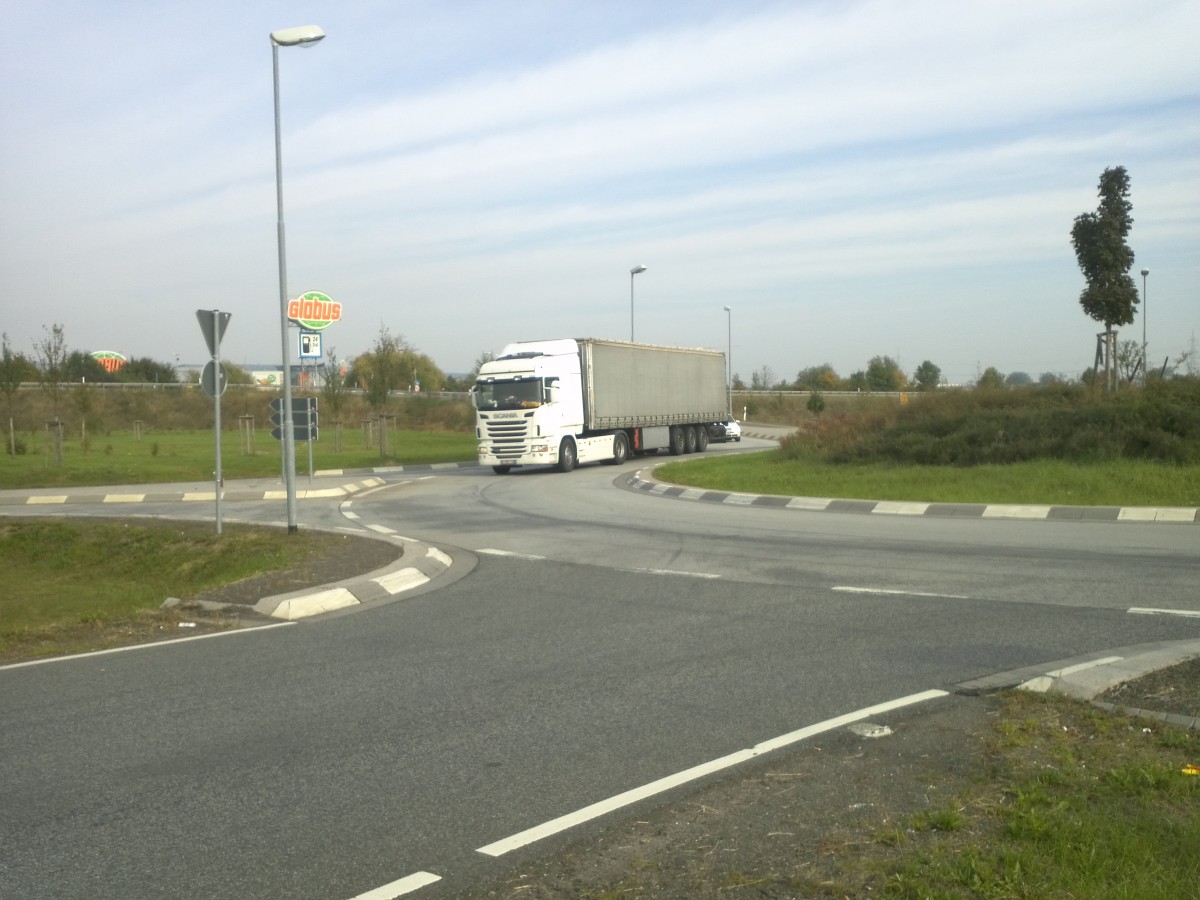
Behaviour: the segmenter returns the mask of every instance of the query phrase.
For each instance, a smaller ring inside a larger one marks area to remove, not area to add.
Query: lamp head
[[[1148,276],[1150,274],[1150,270],[1147,268],[1143,268],[1141,271],[1141,275],[1144,277]]]
[[[634,275],[639,274],[647,270],[647,267],[644,265],[638,265],[630,269],[631,276]]]
[[[284,47],[291,46],[309,46],[323,39],[326,35],[319,26],[309,25],[279,30],[271,33],[270,38],[273,44]]]

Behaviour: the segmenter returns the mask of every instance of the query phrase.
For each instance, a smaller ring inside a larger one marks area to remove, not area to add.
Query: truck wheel
[[[565,473],[572,471],[576,467],[577,461],[577,450],[574,441],[570,438],[564,438],[560,446],[559,453],[559,460],[557,466],[558,471]]]
[[[511,471],[512,467],[508,465],[496,465],[492,467],[496,474],[503,475],[508,473]]]
[[[629,459],[630,451],[628,436],[625,432],[619,431],[614,434],[613,443],[613,455],[611,459],[606,461],[608,464],[617,465],[624,463]]]
[[[698,442],[695,426],[689,426],[684,427],[685,441],[685,452],[690,454],[696,451]]]
[[[686,448],[686,440],[683,429],[679,426],[670,426],[669,434],[670,440],[670,451],[671,455],[680,455],[684,453]]]
[[[707,426],[702,424],[695,427],[697,440],[696,445],[697,452],[705,452],[709,443]]]

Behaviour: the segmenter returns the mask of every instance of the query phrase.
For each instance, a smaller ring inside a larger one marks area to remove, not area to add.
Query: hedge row
[[[1152,382],[1147,387],[1106,394],[1078,386],[1055,386],[1009,390],[980,390],[939,393],[895,410],[848,411],[821,418],[783,446],[788,457],[813,456],[834,463],[879,462],[901,464],[973,466],[1046,459],[1086,462],[1131,459],[1179,463],[1200,463],[1200,378]]]

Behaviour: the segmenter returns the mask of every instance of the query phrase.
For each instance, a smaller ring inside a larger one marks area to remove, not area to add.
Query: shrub
[[[1080,462],[1132,459],[1182,464],[1200,462],[1200,378],[1153,382],[1144,390],[1129,390],[1115,394],[1096,394],[1078,386],[1057,384],[1013,390],[940,392],[898,409],[847,410],[815,421],[805,432],[783,441],[784,457],[813,456],[832,463],[879,463],[964,466],[1009,463],[1039,459],[1058,459]]]

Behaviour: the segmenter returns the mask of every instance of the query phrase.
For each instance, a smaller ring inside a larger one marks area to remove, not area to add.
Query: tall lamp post
[[[732,352],[731,329],[731,306],[723,306],[724,310],[727,314],[727,398],[729,409],[729,414],[733,416],[732,397]]]
[[[311,46],[326,37],[319,26],[309,25],[280,30],[270,33],[273,64],[275,150],[276,168],[279,287],[283,396],[283,466],[286,492],[288,533],[298,531],[297,518],[295,476],[295,442],[291,390],[290,349],[288,331],[285,235],[283,204],[278,47]]]
[[[634,280],[635,276],[646,271],[647,267],[644,265],[638,265],[630,269],[631,283],[630,293],[631,295],[631,332],[630,341],[634,342]]]
[[[1143,285],[1142,302],[1143,308],[1142,312],[1143,326],[1143,358],[1142,362],[1143,374],[1143,384],[1146,384],[1148,379],[1148,365],[1147,348],[1146,329],[1147,307],[1148,297],[1147,299],[1146,280],[1151,271],[1147,268],[1142,268],[1141,273],[1143,280]]]

